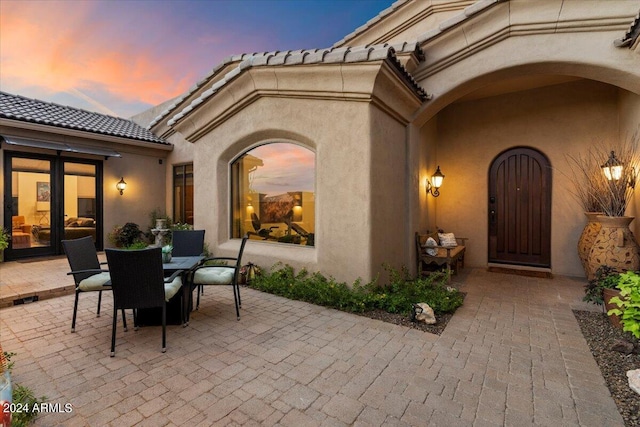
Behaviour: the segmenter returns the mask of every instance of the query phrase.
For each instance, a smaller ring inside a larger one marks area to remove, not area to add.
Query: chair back
[[[236,264],[234,274],[234,283],[238,284],[238,278],[239,272],[242,266],[242,258],[246,243],[249,238],[248,234],[247,234],[242,238],[241,245],[239,251],[238,256],[236,260]]]
[[[172,256],[180,257],[191,256],[198,256],[203,254],[204,250],[204,240],[205,230],[174,230],[172,233],[172,245],[173,247]]]
[[[109,268],[114,298],[115,309],[162,307],[165,300],[164,279],[161,247],[136,250],[105,249]]]
[[[94,242],[92,236],[87,236],[82,238],[70,240],[62,240],[62,244],[70,266],[71,270],[74,271],[97,269],[101,268]],[[77,285],[83,280],[94,275],[95,273],[87,272],[89,273],[81,273],[73,274],[74,280]]]

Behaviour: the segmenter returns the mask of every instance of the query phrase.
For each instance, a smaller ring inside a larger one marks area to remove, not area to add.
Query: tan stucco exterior
[[[575,247],[585,221],[579,204],[572,198],[567,180],[563,178],[567,154],[579,153],[597,141],[615,141],[633,134],[640,126],[640,49],[637,45],[616,47],[613,42],[624,36],[638,11],[638,1],[503,1],[410,1],[394,7],[337,43],[336,47],[417,41],[426,59],[404,56],[400,60],[430,98],[420,100],[387,60],[344,63],[258,66],[239,65],[243,57],[227,62],[151,127],[177,146],[168,159],[171,165],[193,160],[195,173],[195,224],[207,230],[207,241],[214,252],[234,254],[240,242],[230,238],[229,163],[257,144],[288,140],[316,152],[316,247],[298,247],[253,241],[246,250],[246,259],[267,268],[278,261],[319,271],[345,281],[374,278],[383,271],[382,264],[415,266],[414,232],[440,227],[468,238],[467,266],[486,267],[488,258],[487,180],[490,163],[505,149],[521,146],[534,147],[548,158],[552,167],[551,273],[583,276]],[[426,180],[439,164],[446,177],[438,199],[426,194]],[[636,196],[627,214],[640,215],[640,197]],[[638,236],[640,228],[636,220],[632,228]]]
[[[12,120],[4,120],[0,121],[0,135],[18,137],[30,140],[75,144],[83,146],[109,149],[120,153],[121,157],[105,157],[87,154],[69,153],[59,153],[64,159],[88,159],[102,163],[103,222],[97,225],[102,229],[104,247],[114,246],[108,241],[108,234],[115,226],[131,222],[139,224],[142,230],[146,232],[150,212],[156,208],[163,209],[166,205],[166,161],[168,154],[173,147],[152,143],[94,134],[43,125],[34,125]],[[58,156],[57,152],[53,150],[14,146],[3,143],[0,152],[0,168],[4,168],[4,158],[6,152],[25,153],[48,156]],[[116,184],[123,176],[128,186],[121,197],[117,190]],[[25,211],[28,224],[38,224],[33,212]],[[0,197],[4,198],[4,178],[0,185]],[[0,210],[0,223],[4,222],[4,212]],[[0,169],[0,176],[4,177],[4,169]],[[77,216],[72,212],[64,212],[70,216]]]

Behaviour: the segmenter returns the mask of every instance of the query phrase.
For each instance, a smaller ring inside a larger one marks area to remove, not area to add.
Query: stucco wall
[[[640,150],[640,95],[634,94],[620,89],[619,101],[620,121],[620,140],[630,139],[635,136],[638,150]],[[637,241],[640,241],[640,178],[637,178],[636,187],[634,194],[634,198],[627,211],[627,215],[634,216],[637,218],[631,224],[631,228],[635,236]],[[636,175],[640,174],[640,170],[637,170]]]
[[[371,275],[371,243],[370,228],[372,213],[368,207],[371,199],[371,185],[369,174],[371,159],[368,103],[324,101],[301,99],[261,98],[245,109],[242,114],[229,119],[194,143],[195,197],[195,208],[198,226],[207,229],[206,240],[215,254],[235,254],[240,242],[229,239],[230,222],[229,165],[238,156],[254,146],[268,142],[285,141],[297,143],[316,151],[316,247],[276,244],[253,240],[247,245],[244,262],[253,262],[268,268],[278,261],[286,262],[297,268],[306,267],[346,281],[353,281],[359,276]]]
[[[577,255],[576,244],[585,222],[580,206],[570,195],[570,185],[560,172],[569,169],[564,154],[577,154],[586,150],[590,144],[601,141],[615,140],[618,136],[618,88],[589,80],[570,83],[450,105],[438,115],[438,160],[446,177],[441,196],[437,200],[437,220],[440,227],[471,239],[466,258],[467,265],[481,267],[487,264],[487,241],[488,225],[487,208],[488,196],[487,183],[490,164],[501,151],[518,146],[526,146],[538,149],[548,157],[553,168],[551,266],[554,274],[582,276],[583,272]]]
[[[104,162],[103,176],[104,180],[104,247],[113,247],[108,238],[108,233],[117,225],[121,226],[128,222],[137,223],[142,231],[147,231],[150,221],[149,214],[156,208],[163,208],[166,203],[166,193],[165,180],[166,162],[160,154],[156,157],[146,155],[123,152],[122,158],[112,158]],[[116,184],[122,176],[128,185],[121,196],[116,188]]]

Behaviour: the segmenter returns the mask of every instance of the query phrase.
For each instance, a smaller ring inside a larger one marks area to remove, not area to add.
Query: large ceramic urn
[[[597,218],[601,225],[601,229],[597,235],[594,242],[588,258],[589,280],[593,279],[596,271],[601,265],[605,265],[621,271],[640,269],[640,248],[633,235],[629,227],[630,223],[634,220],[634,217],[620,217],[598,216]]]
[[[596,238],[601,228],[601,224],[596,217],[603,214],[600,212],[585,212],[585,216],[587,217],[587,222],[578,241],[578,245],[577,245],[579,257],[587,278],[596,273],[594,271],[590,273],[588,258]]]

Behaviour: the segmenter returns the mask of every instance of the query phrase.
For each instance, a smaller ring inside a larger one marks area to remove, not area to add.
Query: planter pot
[[[590,271],[588,260],[590,253],[596,238],[601,228],[601,224],[596,217],[603,214],[599,212],[585,212],[585,216],[587,217],[587,222],[579,239],[577,247],[580,260],[586,275],[584,276],[589,277],[594,275],[596,271]]]
[[[611,309],[618,308],[616,304],[610,303],[610,299],[616,296],[620,297],[620,291],[616,289],[607,288],[603,290],[603,296],[605,308],[605,312],[607,312]],[[622,329],[622,324],[621,324],[619,316],[615,314],[608,316],[610,321],[613,326],[619,329]]]
[[[588,258],[588,280],[594,279],[595,272],[600,266],[605,265],[614,268],[619,271],[636,270],[640,269],[640,249],[628,225],[633,221],[634,217],[618,217],[598,216],[597,218],[601,225],[601,228],[595,239]]]
[[[165,219],[156,219],[156,227],[154,227],[158,230],[163,230],[167,229],[167,220]]]

